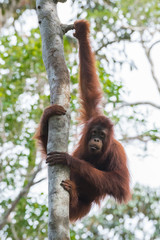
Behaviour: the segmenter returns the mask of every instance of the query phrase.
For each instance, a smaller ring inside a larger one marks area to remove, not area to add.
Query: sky
[[[122,75],[124,79],[126,87],[130,90],[130,95],[127,101],[131,102],[140,101],[150,101],[157,104],[160,102],[159,95],[151,75],[150,69],[150,65],[148,63],[143,51],[142,47],[138,44],[128,44],[126,51],[131,59],[135,61],[138,68],[139,69],[131,71],[127,68],[123,70]],[[141,184],[148,185],[152,187],[159,187],[160,181],[160,175],[159,171],[160,167],[160,145],[152,142],[148,144],[148,152],[147,150],[148,155],[144,157],[140,157],[140,151],[137,147],[137,152],[135,152],[136,147],[127,146],[127,150],[130,161],[130,167],[134,182],[140,182]],[[156,72],[157,76],[160,75],[160,69],[158,68],[160,60],[160,44],[153,49],[152,56],[154,60]],[[152,113],[148,117],[148,121],[151,123],[158,123],[160,119],[160,110],[152,111],[154,108],[150,107]]]

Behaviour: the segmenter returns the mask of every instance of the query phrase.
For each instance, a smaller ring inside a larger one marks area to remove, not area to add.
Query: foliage
[[[128,0],[129,1],[122,0],[118,0],[114,1],[110,0],[102,0],[104,1],[92,0],[94,1],[84,0],[85,1],[78,0],[77,3],[75,3],[73,0],[73,4],[78,4],[80,8],[79,7],[78,13],[78,17],[80,17],[83,13],[83,17],[85,14],[89,19],[93,18],[95,20],[96,24],[96,28],[98,29],[98,27],[102,27],[103,24],[108,24],[105,26],[111,30],[109,31],[114,31],[116,35],[122,39],[123,37],[128,36],[127,38],[129,38],[128,32],[121,31],[120,27],[118,35],[115,30],[117,30],[113,28],[118,27],[118,24],[122,24],[122,23],[130,25],[135,26],[149,27],[157,24],[158,26],[160,19],[160,12],[159,14],[160,5],[158,0],[144,0],[140,1]]]
[[[97,214],[85,219],[78,225],[73,227],[71,236],[71,240],[77,239],[98,240],[105,240],[109,239],[118,240],[122,240],[126,239],[133,240],[138,239],[153,240],[158,240],[160,235],[160,228],[159,230],[160,218],[159,214],[160,210],[160,191],[157,189],[152,189],[148,187],[144,187],[136,185],[133,193],[132,200],[126,205],[119,205],[115,203],[112,199],[108,200],[101,213],[97,215]]]
[[[21,199],[15,210],[15,212],[13,216],[12,217],[12,221],[9,221],[7,225],[5,227],[4,235],[1,236],[5,236],[5,239],[29,239],[42,240],[46,239],[47,233],[48,208],[46,206],[46,197],[45,197],[41,194],[40,196],[42,201],[45,203],[43,204],[39,202],[38,197],[34,197],[33,195],[29,197],[21,198]]]
[[[1,183],[0,189],[1,193],[1,217],[12,204],[13,199],[15,199],[17,193],[28,184],[35,168],[37,164],[36,159],[36,151],[35,144],[32,138],[36,126],[35,122],[39,121],[42,110],[48,101],[48,96],[45,95],[44,91],[44,87],[46,83],[46,77],[41,55],[41,41],[39,31],[40,30],[34,29],[30,32],[30,36],[23,36],[16,32],[12,34],[6,34],[1,37],[1,48],[0,59],[2,66],[0,72],[0,92],[1,118],[0,139],[1,145],[0,149],[1,153],[1,163],[0,165],[1,171],[0,175]],[[35,225],[42,223],[41,218],[44,220],[44,216],[46,215],[46,205],[40,204],[35,205],[35,200],[27,195],[25,198],[22,198],[13,213],[13,223],[8,223],[5,229],[5,234],[6,238],[13,235],[13,233],[17,234],[18,238],[22,239],[23,234],[27,236],[35,236]],[[38,223],[34,214],[37,208],[41,209],[40,218]],[[44,234],[44,230],[41,229],[41,236],[37,239],[41,239]],[[33,220],[33,224],[31,223],[30,216]],[[42,105],[42,109],[40,109],[39,105]],[[20,227],[21,230],[17,231]]]

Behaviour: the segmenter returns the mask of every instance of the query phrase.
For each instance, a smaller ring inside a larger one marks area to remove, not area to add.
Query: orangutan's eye
[[[103,140],[105,136],[106,135],[102,132],[100,136]]]
[[[95,136],[97,132],[95,131],[97,130],[93,130],[92,132],[92,136]]]

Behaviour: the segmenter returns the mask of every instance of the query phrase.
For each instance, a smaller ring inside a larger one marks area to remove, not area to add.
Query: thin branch
[[[142,142],[146,142],[145,143],[151,140],[152,139],[152,135],[150,135],[143,133],[145,134],[142,134],[134,136],[129,136],[131,137],[127,136],[122,136],[124,137],[119,140],[121,141],[125,141],[126,142],[136,140],[138,140]],[[158,136],[155,137],[157,138],[155,139],[160,140],[160,137]]]
[[[48,178],[43,178],[39,180],[38,181],[33,183],[32,186],[33,186],[40,183],[41,182],[47,179]]]
[[[121,141],[125,141],[126,142],[130,141],[137,140],[144,142],[148,142],[149,140],[150,139],[146,140],[148,139],[145,140],[143,139],[144,137],[143,133],[142,135],[130,136],[132,137],[126,136],[122,136],[124,137],[119,140]]]
[[[150,64],[151,68],[151,73],[154,81],[157,87],[159,93],[160,95],[160,84],[158,78],[156,76],[154,66],[153,60],[152,60],[150,52],[151,52],[151,48],[155,45],[153,43],[149,50],[145,45],[144,44],[143,38],[141,42],[145,52],[147,58]],[[157,44],[157,42],[154,43]]]
[[[141,101],[137,102],[131,102],[133,103],[124,102],[119,106],[113,109],[112,111],[118,110],[124,107],[131,106],[145,105],[149,105],[155,108],[160,109],[160,105],[158,105],[154,103],[148,101],[144,101],[140,102]]]
[[[150,54],[150,53],[153,47],[159,43],[160,43],[160,40],[157,40],[157,41],[153,43],[150,47],[148,51],[149,56]]]
[[[17,233],[14,226],[12,222],[11,223],[11,229],[13,236],[15,240],[20,240],[18,237]]]
[[[67,1],[68,0],[56,0],[56,2],[62,2],[63,3]]]
[[[95,52],[95,55],[97,55],[100,50],[107,47],[107,46],[112,44],[115,43],[120,42],[120,41],[118,38],[116,41],[116,39],[112,41],[108,41],[107,43],[103,43]]]
[[[63,35],[69,31],[70,30],[74,30],[74,24],[67,25],[65,24],[61,24],[61,28],[63,33]]]
[[[145,28],[147,27],[138,26],[134,27],[136,26],[126,25],[127,26],[123,25],[122,26],[121,28],[124,29],[129,29],[133,31],[137,31],[142,32],[147,29]]]
[[[7,222],[8,218],[10,214],[15,208],[18,203],[23,196],[29,191],[30,187],[34,185],[35,184],[37,183],[34,183],[34,180],[36,176],[41,169],[42,161],[41,161],[38,166],[36,171],[33,173],[32,177],[28,183],[20,192],[16,198],[12,203],[11,207],[7,210],[5,214],[0,221],[0,230],[2,229]]]

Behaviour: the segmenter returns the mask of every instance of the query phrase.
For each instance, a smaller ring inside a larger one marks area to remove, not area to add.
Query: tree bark
[[[70,29],[73,29],[73,24],[68,28],[60,23],[59,19],[57,15],[57,0],[36,0],[36,6],[38,18],[42,40],[42,54],[48,77],[50,88],[50,104],[58,104],[63,106],[67,110],[67,114],[64,116],[57,116],[50,118],[49,123],[49,128],[47,150],[48,153],[54,151],[67,152],[69,130],[70,118],[69,110],[70,92],[69,88],[70,80],[69,73],[64,59],[63,40],[63,34]],[[69,234],[69,195],[60,185],[61,181],[69,178],[69,171],[68,167],[58,165],[56,166],[48,166],[48,202],[49,212],[48,235],[48,240],[66,240],[70,239]],[[58,0],[61,2],[65,2],[67,0]]]

